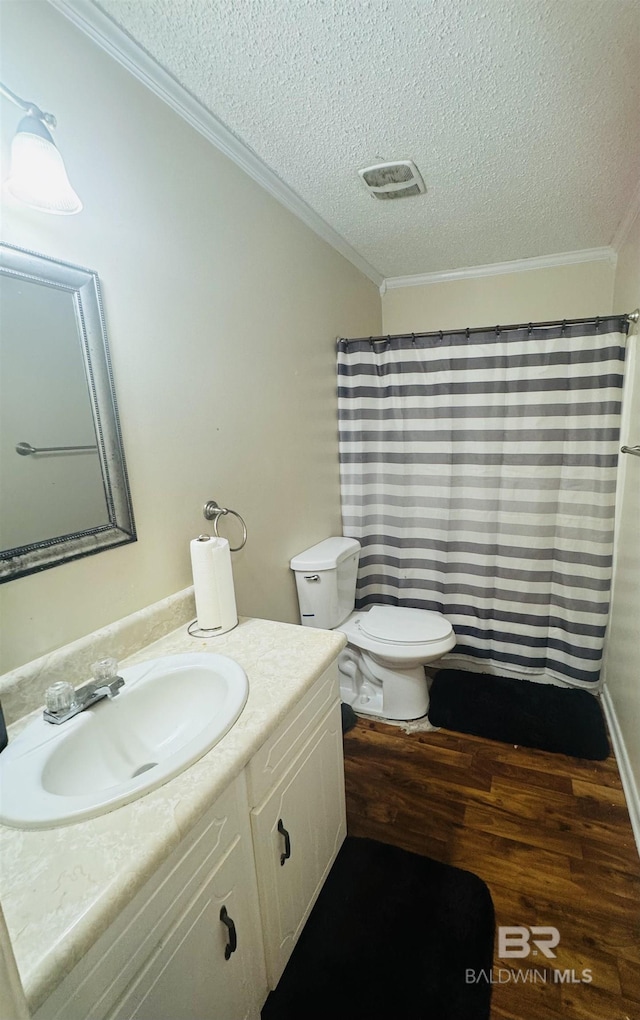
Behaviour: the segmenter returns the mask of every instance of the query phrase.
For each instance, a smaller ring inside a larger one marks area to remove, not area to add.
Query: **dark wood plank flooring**
[[[496,937],[492,1018],[496,1020],[640,1020],[640,863],[614,756],[595,763],[444,731],[406,734],[401,728],[360,718],[355,728],[344,735],[348,833],[380,840],[477,873],[489,885],[496,910],[496,925],[555,926],[561,935],[555,959],[533,954],[526,959],[499,959]],[[530,972],[528,977],[506,977],[508,971]],[[584,970],[591,971],[591,984],[582,981]],[[565,981],[553,976],[553,970],[561,971]]]

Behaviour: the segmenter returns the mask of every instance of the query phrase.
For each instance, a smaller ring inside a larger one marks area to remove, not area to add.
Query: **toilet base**
[[[407,721],[417,719],[426,715],[429,705],[428,687],[423,665],[406,669],[394,669],[377,662],[370,654],[348,645],[340,654],[338,661],[341,699],[358,713],[393,720]]]

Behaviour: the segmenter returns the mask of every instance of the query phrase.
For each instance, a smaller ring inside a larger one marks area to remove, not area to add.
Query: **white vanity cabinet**
[[[35,1014],[34,1020],[258,1020],[269,989],[275,987],[346,833],[341,720],[337,668],[334,664],[321,676],[230,785]]]
[[[267,992],[256,881],[247,806],[245,776],[241,774],[135,897],[35,1015],[34,1020],[215,1020],[256,1020]],[[235,952],[228,952],[233,944],[230,927],[220,916],[223,906],[235,929]]]
[[[291,715],[254,758],[248,768],[248,785],[251,805],[251,822],[262,917],[268,980],[271,988],[276,986],[346,834],[342,732],[340,703],[332,686],[325,683],[316,686],[298,712]]]
[[[206,1020],[212,1017],[247,1019],[257,1017],[263,989],[261,940],[256,933],[256,918],[253,904],[247,895],[248,875],[240,841],[234,844],[161,941],[150,959],[112,1011],[108,1012],[108,1020],[178,1020],[183,1017]]]

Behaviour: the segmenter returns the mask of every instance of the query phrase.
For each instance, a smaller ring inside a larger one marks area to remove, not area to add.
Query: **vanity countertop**
[[[235,629],[214,639],[204,640],[189,636],[183,625],[120,663],[123,667],[158,656],[186,652],[214,652],[231,657],[244,667],[249,680],[249,698],[237,722],[213,749],[179,776],[134,802],[90,820],[46,830],[21,830],[0,826],[0,898],[30,1010],[35,1011],[102,934],[233,779],[337,655],[346,642],[343,634],[257,619],[243,619]],[[9,727],[9,737],[23,727],[25,719]]]

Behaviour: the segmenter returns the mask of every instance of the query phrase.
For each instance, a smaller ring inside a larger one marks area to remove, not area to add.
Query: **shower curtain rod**
[[[640,318],[640,309],[636,309],[631,313],[619,315],[612,315],[583,318],[567,319],[544,322],[534,322],[494,326],[430,331],[426,332],[414,332],[357,338],[373,343],[379,343],[388,342],[393,335],[396,339],[409,339],[458,335],[464,333],[468,336],[472,334],[483,333],[494,331],[499,334],[504,331],[513,331],[521,329],[529,330],[552,327],[565,327],[583,324],[594,323],[597,329],[600,323],[609,320],[617,320],[626,324],[627,330],[631,324],[637,324]],[[345,343],[351,342],[346,338],[340,338],[339,343]]]

